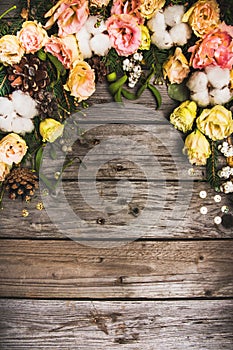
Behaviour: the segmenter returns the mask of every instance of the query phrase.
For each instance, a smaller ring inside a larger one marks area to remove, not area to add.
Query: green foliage
[[[123,58],[119,56],[118,55],[115,49],[111,48],[108,53],[103,59],[104,62],[110,73],[115,72],[117,73],[115,74],[121,75],[124,73],[122,68],[122,64]]]
[[[169,97],[177,101],[182,102],[189,99],[190,98],[190,94],[189,90],[186,85],[186,82],[184,82],[180,84],[169,84],[168,87],[168,93]]]
[[[1,66],[0,71],[0,96],[4,96],[2,97],[9,95],[9,93],[11,92],[11,88],[8,78],[7,80],[7,75],[6,68],[3,66]]]
[[[173,49],[169,50],[162,50],[158,49],[155,45],[152,44],[149,51],[145,51],[144,56],[146,67],[150,67],[149,68],[153,66],[155,67],[155,70],[154,71],[156,80],[160,80],[160,82],[163,78],[163,66],[164,62],[166,62],[169,56],[173,51]]]
[[[210,185],[217,190],[219,188],[221,181],[217,173],[218,172],[217,165],[218,158],[219,154],[219,152],[217,148],[216,142],[212,141],[210,141],[211,147],[211,154],[207,161],[206,170],[206,178]]]

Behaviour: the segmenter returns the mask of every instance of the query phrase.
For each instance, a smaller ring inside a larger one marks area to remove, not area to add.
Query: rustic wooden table
[[[196,169],[192,177],[180,153],[179,144],[180,135],[165,121],[175,104],[167,95],[165,86],[159,86],[163,99],[162,107],[159,113],[155,111],[154,101],[149,92],[145,92],[141,98],[128,106],[127,115],[114,112],[111,124],[106,113],[95,116],[96,108],[109,109],[111,98],[104,84],[99,86],[90,101],[94,113],[91,117],[79,116],[80,124],[86,132],[82,142],[74,144],[73,153],[81,158],[89,156],[89,168],[77,179],[79,163],[75,163],[64,172],[63,180],[67,201],[74,211],[76,216],[88,224],[79,227],[69,226],[69,218],[65,210],[63,219],[67,224],[67,231],[60,232],[48,210],[38,210],[35,205],[45,198],[36,197],[28,205],[19,201],[12,202],[6,196],[0,218],[0,349],[5,350],[47,349],[86,350],[96,349],[173,350],[184,349],[209,350],[232,349],[233,330],[233,280],[232,263],[233,257],[232,230],[214,224],[214,217],[220,213],[222,204],[232,205],[226,197],[217,205],[213,199],[215,194],[203,180],[203,169]],[[91,176],[98,167],[98,171],[95,183],[99,197],[100,208],[91,208],[93,180]],[[113,211],[102,210],[102,200],[117,205]],[[113,248],[107,237],[119,236],[128,242],[116,242]],[[108,152],[108,142],[99,152],[96,147],[110,139],[113,150],[112,154]],[[127,141],[119,145],[120,154],[115,154],[114,147],[117,140]],[[202,189],[208,192],[207,199],[201,199],[198,194]],[[204,204],[208,209],[208,215],[200,215],[200,208]],[[0,5],[0,14],[4,6],[9,8],[9,0]],[[28,217],[22,217],[22,209],[28,209]],[[125,195],[125,201],[117,203],[117,199]],[[150,111],[142,114],[142,106]],[[74,234],[78,242],[71,239]],[[183,170],[181,178],[179,168]],[[164,145],[159,144],[164,139]]]

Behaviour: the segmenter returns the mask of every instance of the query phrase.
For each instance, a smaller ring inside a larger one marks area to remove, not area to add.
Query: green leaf
[[[121,94],[122,90],[120,87],[115,94],[114,97],[115,102],[122,102],[122,99]]]
[[[127,90],[123,88],[122,87],[121,93],[122,91],[122,95],[127,99],[130,100],[135,100],[139,97],[133,93],[132,93]]]
[[[148,84],[148,87],[153,94],[156,99],[157,107],[157,109],[160,108],[161,104],[162,104],[162,100],[161,95],[157,88],[153,85],[152,84]]]
[[[169,97],[180,102],[182,102],[189,99],[190,98],[190,94],[189,90],[184,82],[180,84],[172,84],[168,85],[168,93]]]
[[[63,65],[62,64],[56,57],[49,53],[47,53],[47,56],[51,62],[55,67],[57,72],[57,82],[60,78],[60,76],[64,76],[66,73],[66,71]]]
[[[124,75],[116,81],[112,83],[109,85],[109,89],[110,93],[114,96],[120,87],[122,87],[127,80],[128,79],[126,74]]]
[[[38,150],[36,153],[35,162],[35,169],[37,172],[38,174],[39,172],[41,163],[43,152],[43,144]]]
[[[38,58],[43,61],[46,61],[47,55],[41,48],[37,53]]]

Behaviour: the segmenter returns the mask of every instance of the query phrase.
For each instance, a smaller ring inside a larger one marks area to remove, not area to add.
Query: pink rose
[[[0,161],[3,162],[8,165],[12,165],[13,163],[18,164],[22,159],[26,153],[27,151],[27,147],[26,143],[23,138],[21,138],[18,134],[12,133],[8,134],[4,137],[4,138],[0,140]]]
[[[85,22],[89,14],[88,1],[86,0],[61,0],[45,14],[45,18],[52,16],[48,21],[45,26],[46,29],[48,29],[57,21],[59,29],[58,34],[60,37],[63,37],[70,34],[74,34],[78,32],[81,28]]]
[[[120,56],[127,56],[132,54],[137,51],[141,43],[141,31],[136,18],[130,15],[126,14],[122,14],[118,15],[112,15],[106,22],[107,28],[112,45]]]
[[[70,69],[74,61],[81,59],[81,54],[79,50],[77,41],[75,36],[73,35],[69,35],[63,38],[59,38],[52,35],[48,42],[45,46],[45,51],[50,53],[54,56],[58,58],[58,59],[63,65],[65,69]]]
[[[48,40],[48,37],[47,32],[43,29],[41,24],[36,21],[27,21],[23,23],[22,28],[17,34],[18,39],[21,45],[27,53],[34,53],[43,47]]]
[[[207,34],[193,46],[188,50],[192,53],[190,61],[191,65],[196,69],[202,69],[210,65],[218,66],[224,68],[231,69],[233,64],[233,26],[227,26],[224,22],[219,27],[213,30]]]
[[[70,91],[70,94],[78,99],[78,102],[88,99],[94,92],[95,90],[95,75],[94,70],[90,67],[88,63],[84,61],[81,61],[76,63],[76,64],[70,72],[67,83],[64,87],[66,90]]]
[[[117,15],[122,14],[129,14],[134,16],[138,20],[138,24],[143,24],[144,22],[144,18],[142,17],[140,12],[141,0],[134,0],[130,1],[126,0],[114,0],[113,3],[113,5],[111,9],[111,13],[112,15],[117,14]]]

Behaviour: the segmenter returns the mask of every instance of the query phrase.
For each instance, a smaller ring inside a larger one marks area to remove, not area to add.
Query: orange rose
[[[70,91],[71,95],[77,97],[79,102],[87,99],[94,93],[95,89],[95,75],[94,71],[89,65],[89,64],[84,61],[79,61],[73,68],[70,72],[67,83],[64,87],[66,90]]]
[[[188,22],[197,36],[201,37],[209,32],[216,27],[217,27],[220,22],[220,11],[218,5],[218,3],[214,0],[199,0],[185,13],[182,19],[183,22]]]
[[[175,83],[179,84],[186,78],[190,71],[188,62],[186,58],[183,54],[181,48],[177,47],[173,56],[170,56],[170,57],[167,62],[163,65],[163,71],[165,80],[166,76],[172,84]]]
[[[11,133],[7,135],[0,141],[0,161],[5,163],[8,165],[12,165],[13,163],[18,164],[22,159],[26,153],[27,151],[27,147],[26,143],[23,138],[21,138],[18,134],[12,133]]]

